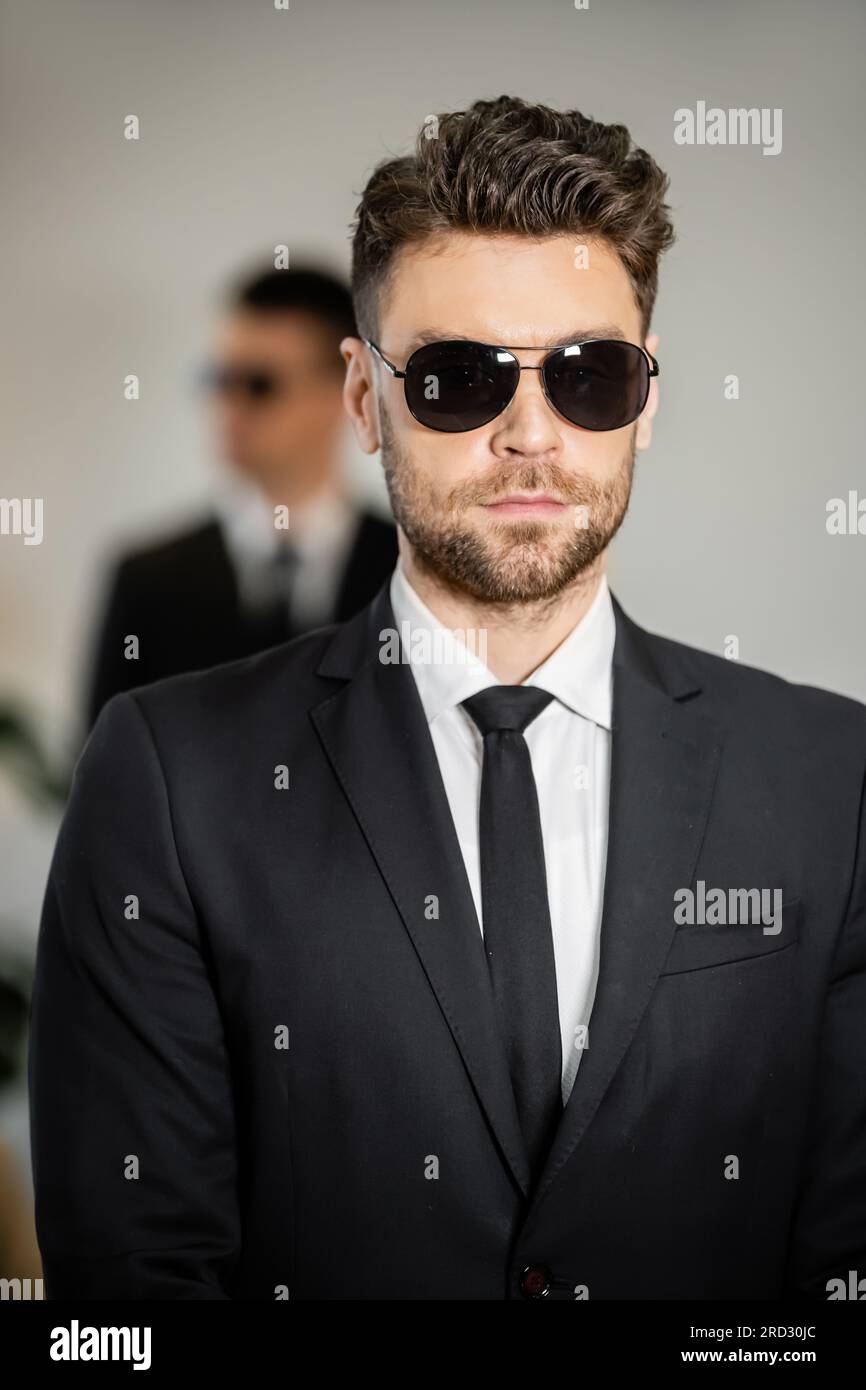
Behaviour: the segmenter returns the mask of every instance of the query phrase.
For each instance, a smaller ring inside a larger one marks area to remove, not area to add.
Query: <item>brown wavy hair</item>
[[[377,338],[380,309],[396,255],[402,248],[449,231],[520,234],[533,237],[564,234],[601,238],[617,252],[631,280],[646,335],[657,291],[659,256],[675,241],[665,197],[669,179],[645,150],[635,147],[625,125],[599,123],[577,111],[560,111],[512,97],[476,101],[469,109],[428,118],[419,131],[414,154],[380,162],[369,179],[356,210],[352,247],[352,294],[361,336]]]

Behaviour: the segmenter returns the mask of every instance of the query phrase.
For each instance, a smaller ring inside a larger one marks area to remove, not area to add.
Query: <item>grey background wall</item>
[[[865,485],[862,438],[866,85],[863,81],[866,8],[853,0],[823,6],[804,0],[594,0],[578,11],[571,0],[293,1],[287,12],[264,0],[9,0],[2,4],[0,122],[3,197],[2,496],[42,496],[45,531],[40,547],[0,536],[0,693],[20,695],[57,730],[72,721],[104,560],[120,542],[185,519],[207,493],[208,457],[190,378],[205,349],[216,294],[225,276],[285,241],[297,261],[309,254],[346,268],[348,226],[359,190],[374,161],[407,146],[425,115],[507,91],[624,122],[669,172],[679,242],[664,264],[655,325],[661,335],[662,405],[653,448],[640,464],[632,511],[615,549],[613,584],[625,607],[643,624],[717,652],[734,633],[742,661],[866,699],[863,609],[866,536],[826,534],[826,503]],[[710,106],[783,109],[783,148],[775,157],[754,146],[684,146],[674,143],[674,111],[703,100]],[[378,492],[377,464],[352,460],[360,487]],[[129,371],[141,377],[142,400],[125,402],[121,384]],[[142,122],[139,142],[123,139],[123,118],[133,112]],[[740,377],[740,400],[725,400],[724,378]]]

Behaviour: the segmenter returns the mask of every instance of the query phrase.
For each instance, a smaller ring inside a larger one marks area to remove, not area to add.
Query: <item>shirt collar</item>
[[[218,480],[215,498],[215,506],[228,549],[239,567],[264,563],[275,554],[282,539],[287,541],[301,558],[324,549],[340,551],[356,522],[355,509],[339,486],[327,486],[304,504],[289,508],[289,526],[279,531],[274,524],[274,509],[262,492],[248,481],[236,475],[226,474]]]
[[[491,685],[502,684],[477,653],[484,649],[471,633],[460,634],[444,626],[423,602],[409,581],[399,559],[390,583],[390,598],[402,645],[412,667],[428,723],[432,723],[438,715]],[[544,689],[572,711],[610,731],[612,719],[612,664],[615,635],[615,617],[606,579],[604,575],[587,613],[558,647],[523,683]]]

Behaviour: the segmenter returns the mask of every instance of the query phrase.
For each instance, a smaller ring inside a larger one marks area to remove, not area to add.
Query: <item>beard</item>
[[[419,566],[449,591],[489,605],[533,604],[555,599],[589,575],[618,530],[628,509],[634,471],[636,426],[630,431],[628,447],[612,479],[603,484],[552,464],[525,462],[510,467],[503,464],[455,485],[441,500],[435,497],[427,479],[405,450],[398,445],[386,408],[381,406],[382,462],[393,515],[412,546]],[[502,521],[474,527],[467,516],[470,508],[500,500],[510,493],[540,490],[580,509],[574,514],[577,524],[537,519]]]

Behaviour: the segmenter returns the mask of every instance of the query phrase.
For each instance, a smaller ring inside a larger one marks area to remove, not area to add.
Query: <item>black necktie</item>
[[[255,631],[257,645],[264,646],[275,645],[289,639],[293,634],[293,626],[290,615],[291,596],[299,561],[298,553],[285,542],[281,541],[266,565],[266,582],[263,588],[261,605],[250,615],[250,622]]]
[[[561,1090],[562,1055],[554,954],[539,809],[529,750],[522,732],[553,698],[548,692],[529,686],[502,685],[489,688],[462,702],[484,738],[479,824],[483,931],[486,952],[519,1118],[536,1178],[562,1111]]]
[[[288,609],[292,590],[299,562],[298,552],[286,542],[280,542],[271,558],[270,563],[273,585],[273,591],[275,599],[283,604],[284,608]]]

